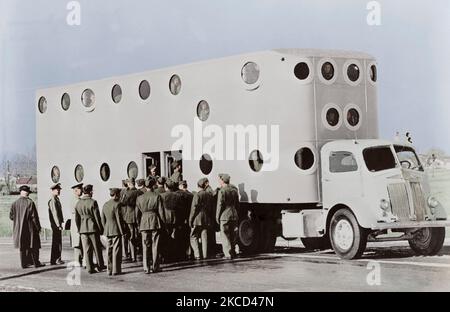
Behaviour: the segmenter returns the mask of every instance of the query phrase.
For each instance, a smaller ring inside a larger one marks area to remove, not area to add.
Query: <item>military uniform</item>
[[[159,265],[160,246],[159,245],[160,234],[163,227],[163,223],[161,217],[163,213],[162,199],[157,193],[152,190],[145,193],[137,199],[136,206],[142,214],[141,220],[139,228],[142,236],[143,254],[143,268],[146,273],[150,273],[151,271],[156,272],[160,270]]]
[[[74,259],[78,264],[79,262],[80,267],[82,266],[83,258],[83,252],[81,240],[78,228],[77,227],[75,220],[75,209],[76,205],[80,198],[80,196],[74,196],[72,203],[72,213],[70,225],[71,245],[74,251]],[[72,189],[76,189],[77,188],[82,189],[83,184],[81,183],[72,187]]]
[[[218,195],[216,215],[216,220],[220,227],[222,242],[222,246],[225,257],[230,258],[235,257],[236,231],[238,224],[238,217],[237,210],[239,206],[239,199],[238,190],[235,186],[228,184],[230,179],[228,175],[221,173],[220,177],[226,184],[218,191]]]
[[[124,211],[123,218],[127,228],[126,234],[124,238],[125,243],[124,244],[125,248],[124,252],[127,258],[131,258],[132,261],[136,261],[136,244],[137,234],[138,228],[137,223],[136,200],[140,193],[135,187],[131,187],[126,190],[124,195],[123,202],[126,207],[121,211]]]
[[[177,184],[181,181],[182,181],[182,176],[181,172],[177,171],[176,171],[171,175],[170,180]]]
[[[180,238],[181,230],[183,223],[183,215],[181,198],[178,192],[174,191],[174,183],[171,181],[167,182],[169,187],[170,184],[170,189],[161,195],[163,206],[163,210],[162,219],[165,226],[167,236],[166,237],[166,242],[167,244],[164,249],[164,260],[170,261],[179,260],[181,257],[181,253],[185,251],[180,248]]]
[[[211,193],[207,191],[202,189],[194,195],[190,214],[189,219],[189,224],[192,229],[190,237],[191,246],[193,250],[195,258],[198,259],[203,258],[207,258],[209,254],[208,249],[208,231],[214,221],[214,216],[212,215],[212,211],[213,197]],[[200,252],[199,245],[199,239],[201,239],[202,248],[202,252]]]
[[[109,275],[115,275],[121,273],[122,254],[122,238],[123,232],[122,227],[123,221],[121,211],[121,205],[122,205],[120,201],[113,198],[104,204],[102,211],[102,221],[104,229],[103,235],[106,235],[108,244],[107,251],[108,264],[107,266]]]
[[[52,231],[52,241],[50,261],[51,264],[62,264],[61,256],[62,250],[62,223],[64,222],[61,203],[59,197],[54,194],[48,202],[49,219]],[[51,189],[61,188],[59,184],[56,184]]]
[[[194,195],[187,190],[178,190],[177,193],[179,194],[181,203],[181,210],[180,214],[182,219],[182,227],[180,233],[180,249],[185,252],[184,258],[188,258],[191,256],[190,237],[190,233],[191,229],[189,223],[189,217],[192,203]]]
[[[93,254],[95,254],[97,261],[98,269],[101,270],[105,269],[102,251],[100,244],[100,236],[103,231],[103,227],[97,202],[88,195],[84,194],[80,199],[76,205],[75,212],[75,221],[80,234],[84,253],[84,258],[86,263],[86,267],[89,273],[94,273]]]

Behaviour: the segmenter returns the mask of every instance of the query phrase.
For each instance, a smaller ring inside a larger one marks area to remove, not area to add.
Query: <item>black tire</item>
[[[323,237],[313,238],[301,238],[302,243],[307,250],[324,250],[329,249],[331,248],[331,244],[329,239],[327,235]]]
[[[444,243],[445,237],[445,227],[436,227],[432,228],[422,228],[413,238],[409,240],[409,244],[411,248],[416,254],[425,256],[429,256],[436,255],[441,249]]]
[[[351,211],[347,209],[340,209],[332,216],[329,227],[329,235],[332,247],[336,254],[343,259],[353,259],[361,257],[366,248],[367,242],[367,232],[364,228],[360,227],[355,217]],[[344,239],[340,238],[344,237]]]
[[[259,223],[253,220],[247,218],[239,221],[238,232],[238,242],[240,251],[245,254],[253,254],[257,252],[259,248],[260,234]]]

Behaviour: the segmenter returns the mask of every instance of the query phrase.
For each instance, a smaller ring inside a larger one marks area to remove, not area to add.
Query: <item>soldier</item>
[[[124,220],[123,227],[124,235],[122,240],[122,244],[123,256],[124,256],[123,260],[125,260],[129,259],[129,252],[128,247],[129,244],[128,240],[129,234],[128,227]],[[122,204],[121,208],[122,210],[122,214],[123,218],[126,215],[127,211],[127,206],[125,200],[125,194],[128,189],[128,179],[124,179],[123,181],[122,179],[122,187],[120,190],[120,200]]]
[[[133,262],[137,262],[136,253],[136,242],[138,227],[136,217],[136,200],[140,193],[135,186],[135,179],[131,177],[128,181],[128,188],[125,192],[123,202],[126,206],[125,214],[123,216],[125,222],[128,229],[127,234],[125,237],[125,251],[127,259]]]
[[[150,173],[147,178],[147,180],[151,178],[155,180],[156,181],[159,177],[156,172],[157,167],[154,165],[152,165],[149,167]]]
[[[97,202],[92,198],[93,192],[93,185],[87,185],[83,187],[83,194],[76,205],[75,212],[75,219],[81,238],[84,253],[84,257],[86,264],[86,268],[90,274],[95,273],[93,261],[93,253],[95,254],[97,261],[97,270],[100,272],[105,269],[102,251],[99,237],[102,232],[103,234],[103,227]]]
[[[51,265],[64,264],[64,261],[61,260],[62,246],[62,229],[63,231],[62,223],[64,222],[61,204],[59,197],[61,190],[61,186],[59,182],[50,188],[52,192],[52,196],[48,203],[49,213],[49,218],[52,231],[52,242],[50,262]]]
[[[159,177],[156,181],[156,190],[155,190],[157,194],[161,194],[165,192],[165,184],[167,180],[165,177]]]
[[[160,271],[160,250],[159,243],[160,235],[163,225],[161,217],[163,213],[162,201],[161,196],[156,193],[153,188],[155,182],[153,179],[149,179],[146,186],[148,190],[141,196],[137,199],[136,206],[140,211],[142,215],[141,222],[139,228],[142,235],[143,255],[143,264],[144,272],[147,274]]]
[[[142,255],[142,242],[141,235],[138,229],[139,223],[140,225],[141,215],[139,209],[135,209],[136,215],[136,228],[137,226],[136,235],[136,241],[135,239],[136,247],[136,252],[138,255]],[[137,179],[136,182],[138,193],[138,197],[144,194],[147,190],[145,186],[145,179]]]
[[[165,226],[167,243],[164,254],[165,255],[164,259],[170,262],[181,259],[181,249],[179,248],[180,238],[180,232],[183,222],[182,214],[183,216],[181,197],[176,191],[178,190],[178,184],[171,180],[166,181],[166,191],[161,194],[163,209],[162,220]]]
[[[104,229],[103,235],[107,236],[107,255],[108,263],[107,267],[109,275],[116,275],[121,274],[122,252],[122,242],[121,242],[123,233],[122,226],[123,223],[121,211],[120,193],[120,189],[114,187],[110,192],[111,199],[104,204],[102,211],[102,221]]]
[[[172,163],[173,173],[170,178],[170,180],[171,180],[177,184],[181,181],[182,181],[182,167],[180,162],[179,161],[175,161]]]
[[[145,184],[145,180],[143,179],[140,179],[136,180],[136,182],[137,190],[139,191],[139,195],[141,195],[146,191]]]
[[[182,225],[180,236],[181,250],[185,250],[184,258],[189,259],[192,255],[190,243],[190,231],[191,229],[188,221],[192,203],[193,197],[194,195],[188,190],[188,186],[187,181],[184,180],[179,182],[179,190],[177,191],[180,195],[181,199]]]
[[[26,185],[24,185],[19,188],[20,193],[20,197],[12,204],[9,217],[13,222],[13,233],[14,247],[20,249],[20,260],[22,268],[27,268],[33,264],[36,268],[46,266],[39,261],[39,250],[41,247],[39,233],[41,229],[38,213],[34,202],[29,198],[30,188]]]
[[[72,186],[72,188],[75,196],[74,197],[74,202],[72,206],[72,217],[70,226],[71,238],[71,243],[72,247],[74,250],[74,259],[78,264],[79,262],[80,267],[82,266],[83,252],[81,240],[80,235],[78,232],[79,230],[77,227],[75,220],[75,207],[80,198],[82,194],[83,183],[82,183]]]
[[[189,224],[191,228],[191,246],[193,250],[195,259],[198,260],[207,258],[209,254],[208,251],[208,231],[214,221],[214,217],[212,213],[213,195],[206,190],[209,184],[208,178],[201,178],[198,182],[199,191],[194,196],[191,210],[189,218]],[[201,239],[202,251],[200,253],[199,244],[199,239]]]
[[[230,176],[227,174],[219,174],[220,191],[219,189],[218,194],[216,216],[216,220],[220,227],[224,258],[231,259],[235,257],[236,231],[238,223],[238,217],[237,210],[239,206],[239,197],[237,188],[230,184]]]

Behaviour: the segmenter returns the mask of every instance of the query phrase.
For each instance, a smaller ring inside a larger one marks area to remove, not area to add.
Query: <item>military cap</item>
[[[174,161],[174,163],[173,161],[171,165],[172,169],[174,169],[178,166],[181,165],[178,161]]]
[[[201,188],[204,188],[207,182],[209,182],[209,180],[205,177],[203,178],[202,178],[198,181],[197,185]]]
[[[155,179],[154,179],[151,177],[150,177],[146,179],[145,182],[145,187],[149,188],[153,187],[156,183]]]
[[[83,188],[83,183],[78,183],[80,184],[77,184],[71,187],[71,189],[78,189],[76,188],[81,189]]]
[[[22,185],[21,187],[20,185],[19,191],[24,191],[30,193],[31,193],[30,187],[27,185]]]
[[[230,176],[228,174],[222,173],[218,175],[220,176],[219,177],[224,183],[229,184],[230,182]]]
[[[83,192],[84,194],[88,194],[92,192],[93,190],[93,185],[87,184],[89,185],[85,185],[83,188]]]
[[[166,183],[165,183],[167,187],[171,190],[176,190],[177,186],[178,186],[177,183],[169,179],[169,181],[168,179]]]
[[[149,168],[150,170],[155,169],[156,169],[156,166],[154,165],[153,165],[149,166]]]
[[[187,181],[185,180],[179,181],[179,186],[183,186],[183,187],[187,188],[188,184],[187,186]]]
[[[165,184],[167,179],[165,178],[167,177],[159,177],[157,181],[159,184],[164,185]]]
[[[136,184],[140,187],[144,186],[145,184],[145,180],[143,179],[137,179],[136,182]]]
[[[62,189],[61,186],[61,184],[59,183],[57,183],[50,187],[51,190],[58,189]]]
[[[129,178],[128,181],[129,182],[133,184],[135,184],[136,181],[135,178]]]
[[[118,188],[111,188],[109,189],[110,191],[110,196],[112,197],[120,194],[120,189]]]

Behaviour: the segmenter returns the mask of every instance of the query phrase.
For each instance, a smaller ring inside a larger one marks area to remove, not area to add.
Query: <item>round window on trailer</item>
[[[92,111],[94,109],[95,101],[95,96],[94,92],[90,89],[85,89],[82,94],[81,100],[83,105],[88,111]]]
[[[213,166],[213,162],[211,156],[208,154],[203,154],[199,162],[199,166],[202,173],[206,175],[208,175],[212,170]]]
[[[175,74],[170,78],[169,85],[170,92],[174,95],[178,95],[180,93],[181,89],[181,78],[177,75]]]
[[[133,161],[132,161],[128,164],[127,169],[127,174],[129,178],[133,178],[136,179],[138,175],[138,168],[137,164]]]
[[[322,77],[326,80],[329,81],[334,78],[335,70],[333,64],[330,62],[326,62],[322,65],[321,70]]]
[[[339,118],[340,118],[338,110],[336,108],[332,107],[333,108],[328,109],[326,113],[326,120],[329,126],[330,125],[332,127],[336,127],[339,123]]]
[[[100,168],[100,175],[102,180],[106,182],[107,181],[109,180],[110,176],[110,168],[108,164],[107,163],[103,163]]]
[[[359,124],[360,120],[360,115],[357,109],[353,108],[350,108],[347,112],[347,120],[348,124],[352,127],[356,127]]]
[[[74,174],[75,176],[75,180],[79,183],[81,183],[83,181],[84,177],[84,169],[82,165],[78,164],[75,168]]]
[[[354,64],[350,64],[347,68],[347,75],[350,81],[355,82],[359,79],[360,75],[360,70],[358,65]]]
[[[294,69],[294,75],[300,80],[304,80],[308,78],[310,73],[310,70],[308,64],[304,62],[301,62],[297,64]]]
[[[139,94],[141,99],[144,100],[148,99],[150,95],[151,91],[151,88],[149,82],[146,80],[142,80],[139,86]]]
[[[64,111],[67,111],[69,109],[70,105],[70,97],[68,93],[64,93],[61,99],[61,106]]]
[[[312,168],[314,164],[315,160],[315,158],[314,154],[310,148],[306,147],[301,147],[296,153],[294,159],[295,163],[299,169],[304,170],[308,170]]]
[[[241,72],[241,77],[246,84],[254,84],[259,80],[260,72],[259,66],[256,63],[252,62],[248,62],[242,67]]]
[[[60,179],[60,171],[59,167],[55,166],[53,166],[51,170],[51,179],[53,182],[54,183],[58,183]]]
[[[249,158],[249,165],[251,169],[255,172],[259,172],[262,169],[264,161],[261,153],[259,150],[255,150],[251,152]]]
[[[198,118],[202,121],[206,121],[209,117],[210,113],[210,108],[208,102],[204,100],[203,100],[199,102],[197,106],[197,114]]]
[[[45,97],[40,97],[39,101],[38,102],[38,109],[41,114],[45,113],[47,109],[47,101]]]
[[[112,98],[113,102],[117,104],[118,103],[121,101],[122,97],[122,90],[120,86],[120,85],[117,84],[113,86],[111,93]]]
[[[377,82],[377,69],[376,64],[375,66],[374,64],[370,66],[370,78],[372,82]]]

